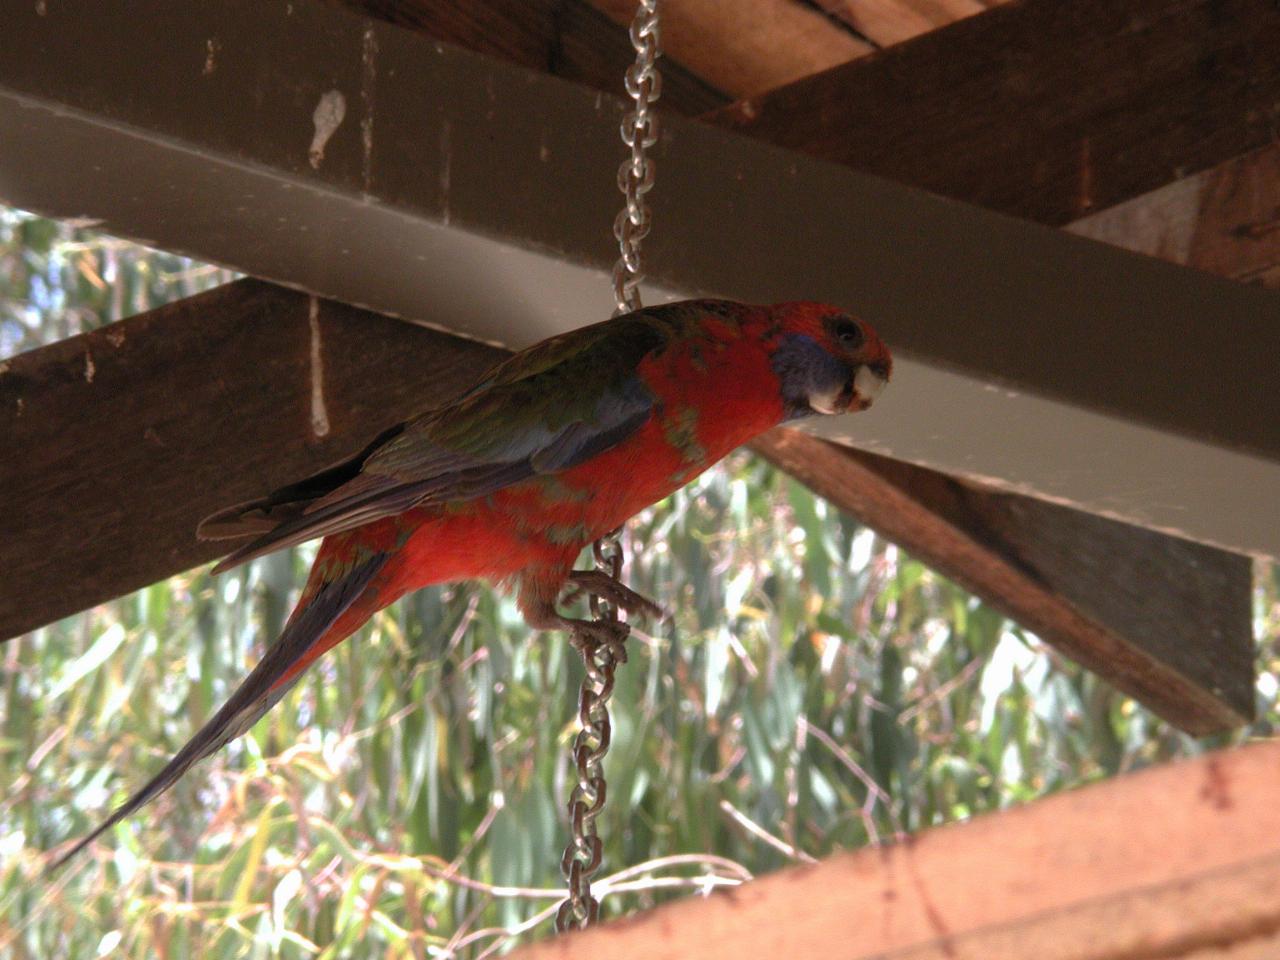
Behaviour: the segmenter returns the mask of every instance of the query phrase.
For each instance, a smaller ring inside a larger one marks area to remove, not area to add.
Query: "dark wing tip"
[[[280,521],[279,516],[273,517],[269,511],[260,508],[256,505],[239,505],[216,512],[200,522],[196,530],[196,537],[201,540],[211,541],[233,539],[249,536],[261,535],[273,529]]]
[[[268,531],[223,557],[210,571],[212,575],[217,575],[228,571],[250,560],[274,551],[284,545],[276,542],[276,538],[272,534],[276,529],[275,524],[267,528]]]
[[[226,572],[234,568],[244,561],[240,559],[234,553],[225,557],[211,568],[210,574],[215,576]]]
[[[374,452],[401,433],[406,425],[398,424],[380,434],[359,453],[298,482],[278,489],[264,497],[236,504],[218,511],[200,521],[196,530],[197,539],[209,541],[255,538],[251,543],[238,549],[214,568],[215,573],[223,572],[260,553],[270,552],[264,548],[271,536],[308,513],[313,513],[329,503],[336,491],[343,497],[367,487],[386,483],[385,479],[361,480],[363,464]]]

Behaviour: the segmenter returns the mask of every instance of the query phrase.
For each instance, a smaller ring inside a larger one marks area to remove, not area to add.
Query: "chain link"
[[[573,744],[572,757],[576,779],[568,805],[572,835],[560,863],[569,890],[556,915],[556,932],[586,928],[598,919],[599,905],[591,890],[591,880],[602,861],[602,844],[595,824],[608,796],[602,763],[611,743],[611,726],[607,705],[613,691],[616,666],[627,661],[625,643],[631,628],[619,619],[617,608],[605,598],[589,593],[591,625],[573,631],[569,641],[582,655],[586,672],[580,691],[578,713],[580,729]],[[654,165],[645,152],[658,141],[658,117],[651,109],[661,92],[661,77],[655,66],[660,53],[658,0],[640,0],[629,34],[637,57],[625,76],[626,89],[635,106],[621,124],[621,138],[631,153],[618,170],[618,185],[626,200],[613,225],[621,254],[612,272],[617,316],[641,308],[638,286],[642,278],[641,243],[651,228],[650,210],[643,199],[654,185]],[[616,581],[621,578],[623,559],[620,527],[593,543],[595,569]]]
[[[646,154],[658,141],[658,115],[651,108],[661,95],[661,76],[655,64],[661,54],[658,9],[658,0],[640,0],[629,34],[637,57],[625,76],[626,89],[635,107],[621,122],[621,139],[631,151],[618,170],[618,187],[625,197],[625,205],[615,220],[613,230],[619,245],[620,256],[612,273],[617,315],[631,312],[641,307],[638,288],[642,278],[641,242],[651,229],[650,211],[644,199],[654,185],[654,163]]]
[[[571,635],[571,644],[581,652],[586,671],[580,692],[578,714],[580,728],[571,753],[577,779],[568,804],[572,835],[560,863],[569,891],[556,916],[556,931],[585,928],[598,919],[599,904],[591,891],[591,880],[601,863],[603,847],[594,822],[604,807],[608,790],[601,765],[611,743],[611,725],[608,710],[616,666],[627,661],[625,643],[631,629],[618,619],[618,610],[605,599],[589,593],[590,608],[596,630],[577,629]],[[616,580],[620,577],[623,557],[619,528],[594,543],[595,569]]]

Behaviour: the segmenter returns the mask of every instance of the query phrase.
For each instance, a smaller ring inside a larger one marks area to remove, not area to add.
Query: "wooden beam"
[[[224,545],[196,541],[193,530],[203,515],[294,480],[355,451],[384,427],[463,389],[502,352],[490,347],[255,281],[244,280],[0,363],[0,480],[8,508],[0,513],[0,565],[5,572],[0,598],[0,638],[12,636],[195,566],[227,551]]]
[[[1274,144],[1068,225],[1072,233],[1243,282],[1280,288],[1280,143]]]
[[[1280,122],[1280,8],[1268,0],[1019,0],[780,89],[742,101],[713,116],[713,122],[770,142],[947,196],[1046,224],[1062,225],[1271,143]]]
[[[881,47],[899,43],[966,17],[986,11],[987,6],[974,0],[815,0],[821,8]]]
[[[662,906],[641,915],[539,943],[508,955],[514,960],[678,960],[764,960],[781,956],[841,960],[1270,960],[1280,954],[1280,808],[1280,743],[1270,742],[1151,769],[955,825],[928,830],[905,842],[836,855],[816,865],[793,867],[733,889]]]
[[[1274,198],[1280,190],[1280,145],[1272,144],[1071,222],[1066,226],[1072,233],[1242,281],[1280,287],[1280,232]],[[728,9],[718,0],[702,0],[668,10],[663,24],[666,43],[664,107],[688,114],[725,106],[723,96],[685,69],[682,60],[693,63],[724,90],[738,98],[762,94],[806,76],[840,66],[872,51],[868,45],[831,40],[834,31],[810,11],[787,0],[753,0],[761,10]],[[575,0],[556,10],[550,0],[539,3],[460,4],[455,0],[336,0],[374,16],[461,46],[603,89],[617,90],[616,79],[632,54],[622,26],[631,17],[632,0]],[[999,5],[997,0],[819,0],[821,8],[847,22],[881,46],[898,43]],[[741,127],[744,132],[769,138],[776,129],[764,122]],[[956,198],[981,203],[981,198],[958,192]],[[711,122],[724,122],[724,114],[711,114]],[[861,106],[854,101],[845,108],[856,112]],[[751,45],[767,45],[771,56]],[[846,118],[831,118],[832,128]],[[900,170],[893,158],[884,164]]]
[[[339,0],[330,1],[366,15],[478,52],[618,95],[624,95],[623,78],[635,55],[626,30],[585,0]],[[661,108],[692,116],[725,104],[728,97],[714,86],[719,74],[706,74],[711,83],[687,69],[678,56],[668,56],[662,61],[663,85]]]
[[[835,25],[818,10],[792,0],[681,0],[664,4],[661,9],[664,55],[681,63],[734,97],[753,96],[870,53],[874,46]],[[593,4],[621,25],[630,24],[635,8],[634,0],[592,0]]]
[[[1200,736],[1251,721],[1254,713],[1250,559],[1241,556],[1031,498],[982,490],[943,474],[832,444],[793,430],[778,430],[756,441],[751,448],[831,502],[1037,634],[1183,730]]]

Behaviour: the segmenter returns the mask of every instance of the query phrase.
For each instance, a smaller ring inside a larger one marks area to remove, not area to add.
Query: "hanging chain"
[[[592,628],[574,630],[570,642],[582,655],[586,673],[580,690],[578,714],[580,729],[571,752],[576,780],[568,805],[572,834],[560,864],[569,890],[555,917],[557,932],[585,928],[598,919],[599,905],[591,890],[591,880],[602,861],[602,844],[595,821],[603,809],[608,791],[601,765],[612,740],[608,709],[617,665],[626,662],[625,643],[631,628],[619,620],[617,607],[603,598],[589,593]],[[645,152],[658,141],[658,119],[651,107],[660,95],[661,79],[655,64],[660,55],[658,0],[640,0],[629,34],[637,57],[625,75],[626,88],[635,108],[622,120],[621,137],[631,154],[618,169],[618,184],[626,203],[613,223],[620,254],[612,273],[617,316],[641,308],[638,286],[642,278],[641,243],[651,228],[650,211],[644,200],[654,183],[654,165]],[[623,561],[620,527],[593,543],[595,569],[616,581],[621,577]]]
[[[602,846],[595,823],[604,806],[608,790],[601,765],[612,741],[608,702],[613,690],[616,665],[626,662],[625,642],[630,632],[628,625],[619,621],[617,608],[604,599],[589,593],[591,614],[597,625],[611,628],[599,631],[575,630],[570,641],[582,655],[586,672],[580,691],[578,714],[580,729],[574,742],[572,757],[576,781],[568,805],[572,835],[560,863],[569,891],[556,916],[556,931],[586,928],[598,918],[599,905],[591,890],[591,879],[601,864]],[[620,577],[623,558],[618,529],[593,544],[596,569],[614,579]]]
[[[650,211],[644,198],[654,185],[654,165],[645,152],[658,141],[658,116],[652,107],[661,94],[661,76],[656,66],[660,51],[658,0],[640,0],[629,34],[637,57],[625,76],[626,89],[635,107],[621,123],[621,137],[631,153],[618,170],[618,184],[627,201],[614,222],[614,234],[619,244],[620,256],[612,271],[617,315],[640,309],[639,285],[642,279],[641,242],[651,229]]]

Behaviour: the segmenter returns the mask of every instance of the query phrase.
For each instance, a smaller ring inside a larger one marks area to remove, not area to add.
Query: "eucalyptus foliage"
[[[560,635],[530,635],[507,596],[477,584],[426,590],[398,602],[331,654],[262,722],[56,878],[42,878],[43,853],[79,835],[165,761],[233,689],[283,623],[304,579],[313,546],[285,551],[218,577],[194,570],[3,645],[0,658],[0,957],[481,957],[551,931],[545,918],[556,905],[575,700],[582,666]],[[631,523],[626,540],[628,581],[675,612],[671,623],[634,636],[615,696],[615,742],[606,764],[610,799],[601,823],[610,883],[604,911],[612,916],[831,853],[968,817],[1214,745],[1187,738],[765,463],[740,453]],[[0,212],[0,358],[224,281],[227,273],[11,211]],[[1262,642],[1258,725],[1230,739],[1269,734],[1276,725],[1278,589],[1269,570],[1257,586],[1257,629]]]

